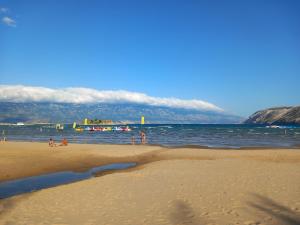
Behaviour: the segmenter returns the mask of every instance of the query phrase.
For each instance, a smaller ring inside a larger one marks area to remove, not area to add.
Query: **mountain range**
[[[300,106],[296,106],[294,107],[282,107],[270,108],[263,110],[258,111],[251,115],[244,123],[249,124],[273,124],[277,125],[296,124],[300,124]]]
[[[31,123],[64,123],[81,122],[84,118],[95,119],[109,119],[116,123],[139,123],[142,115],[146,117],[146,123],[171,124],[200,124],[204,123],[209,124],[224,123],[222,124],[235,123],[239,123],[243,121],[243,118],[238,116],[233,115],[222,112],[206,111],[202,111],[191,109],[185,109],[137,104],[121,103],[108,103],[86,104],[62,103],[26,103],[4,102],[0,102],[0,123],[14,123],[18,122]]]

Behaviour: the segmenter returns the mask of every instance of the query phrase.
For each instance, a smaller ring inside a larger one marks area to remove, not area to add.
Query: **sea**
[[[300,126],[281,126],[274,128],[264,125],[228,124],[147,124],[143,125],[137,124],[130,124],[131,131],[86,131],[78,132],[73,129],[71,124],[65,124],[63,130],[56,130],[55,125],[47,124],[41,125],[0,125],[0,130],[2,137],[6,137],[8,141],[20,141],[47,142],[51,138],[58,143],[65,137],[71,143],[100,144],[108,143],[109,144],[130,144],[133,136],[137,145],[140,143],[140,131],[142,130],[146,133],[147,144],[154,145],[158,145],[170,147],[178,147],[187,146],[194,147],[225,148],[267,147],[284,147],[293,148],[300,147]]]

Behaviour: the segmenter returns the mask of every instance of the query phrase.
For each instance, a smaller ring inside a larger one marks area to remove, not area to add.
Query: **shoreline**
[[[174,146],[170,145],[170,146],[159,144],[147,144],[149,143],[143,144],[137,143],[133,145],[129,143],[122,143],[124,144],[118,143],[81,143],[69,141],[69,144],[76,145],[101,145],[122,146],[142,146],[159,147],[167,149],[180,149],[184,148],[191,149],[197,149],[218,150],[268,150],[279,149],[296,150],[300,150],[300,144],[296,144],[292,146],[253,146],[233,147],[214,147],[202,145],[182,145]],[[46,144],[49,142],[43,141],[38,141],[18,140],[8,140],[7,143],[41,143]],[[60,142],[56,142],[57,146]],[[4,142],[0,142],[1,145]]]
[[[232,149],[200,147],[189,146],[181,147],[168,147],[157,145],[141,145],[119,144],[75,144],[71,143],[67,146],[48,147],[48,143],[42,142],[8,142],[4,143],[0,143],[0,166],[3,171],[0,175],[0,181],[6,181],[33,176],[65,171],[85,171],[95,167],[113,163],[120,163],[135,162],[137,166],[131,170],[142,168],[148,164],[159,161],[170,160],[208,160],[224,158],[250,158],[258,160],[266,160],[294,162],[300,162],[300,157],[295,159],[292,155],[300,155],[300,151],[294,151],[299,149],[283,148],[254,148]],[[265,152],[275,152],[275,155],[281,155],[280,159],[273,158],[269,160]]]

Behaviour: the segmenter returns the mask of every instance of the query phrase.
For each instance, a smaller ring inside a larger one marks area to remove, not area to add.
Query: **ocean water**
[[[5,135],[8,140],[23,141],[37,141],[48,142],[49,138],[53,138],[58,143],[63,137],[67,138],[70,143],[86,143],[93,144],[102,143],[125,144],[130,144],[132,135],[135,137],[136,143],[140,143],[139,133],[141,128],[146,134],[148,144],[154,144],[166,146],[185,146],[189,145],[225,148],[256,147],[294,147],[300,145],[300,126],[282,126],[279,128],[269,128],[263,125],[246,125],[240,124],[236,125],[182,125],[176,124],[154,125],[128,125],[133,130],[128,132],[120,131],[91,132],[89,131],[77,132],[73,129],[71,124],[68,124],[63,131],[57,131],[54,125],[27,125],[23,126],[7,125],[0,125],[1,136]]]

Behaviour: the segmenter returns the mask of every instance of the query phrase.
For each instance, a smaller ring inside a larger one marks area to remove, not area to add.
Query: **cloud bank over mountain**
[[[43,87],[38,87],[18,85],[0,85],[0,102],[42,102],[65,103],[76,103],[80,104],[91,103],[130,103],[143,104],[153,106],[159,106],[175,108],[192,109],[202,111],[210,111],[221,112],[224,110],[211,103],[196,99],[187,100],[176,98],[165,98],[149,96],[143,93],[120,90],[115,91],[109,90],[99,90],[87,88],[72,88],[74,87],[54,89]]]

